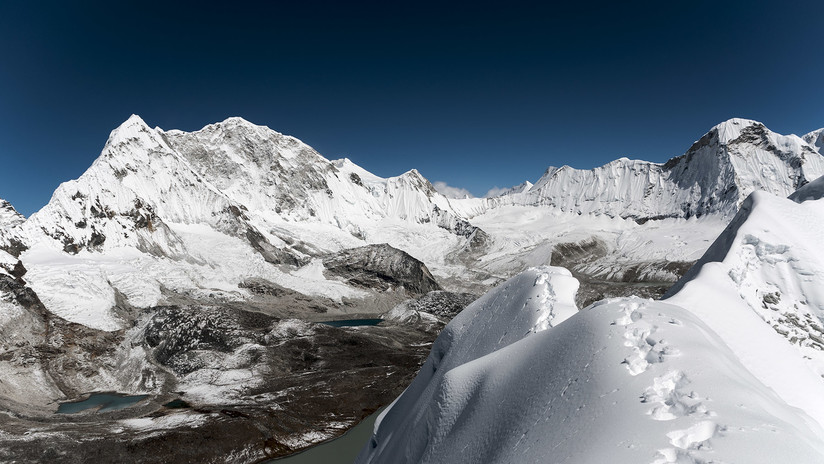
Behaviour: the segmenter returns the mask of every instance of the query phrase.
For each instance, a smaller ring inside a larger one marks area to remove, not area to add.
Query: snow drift
[[[801,203],[759,191],[749,196],[733,221],[664,302],[631,298],[605,300],[578,312],[569,306],[578,284],[560,268],[533,268],[508,281],[469,306],[444,329],[416,380],[379,419],[372,438],[364,447],[357,462],[611,462],[615,463],[734,462],[822,462],[824,458],[824,393],[822,343],[824,304],[824,260],[819,249],[824,222],[824,205],[817,180],[801,191]],[[549,320],[545,330],[534,330],[538,320]]]

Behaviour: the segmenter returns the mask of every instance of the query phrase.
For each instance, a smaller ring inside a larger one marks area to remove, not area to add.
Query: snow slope
[[[672,296],[666,301],[683,306],[698,316],[720,335],[751,372],[793,406],[802,408],[820,424],[824,424],[824,266],[824,254],[821,249],[824,227],[824,201],[822,197],[821,178],[800,189],[794,196],[800,203],[761,192],[754,192],[744,203],[739,213],[691,271],[669,291]]]
[[[531,330],[535,321],[557,312],[557,304],[538,295],[552,294],[557,302],[569,301],[577,287],[562,268],[534,268],[496,288],[463,311],[444,329],[415,381],[380,418],[371,441],[365,445],[357,462],[612,462],[616,463],[731,462],[823,462],[824,450],[824,255],[820,248],[824,225],[824,176],[804,186],[789,199],[755,191],[743,203],[740,211],[699,261],[670,291],[666,301],[626,298],[601,301],[577,313],[564,303],[548,330]]]
[[[8,201],[0,199],[0,229],[4,229],[14,227],[25,221],[25,217],[18,213]]]
[[[815,147],[819,153],[824,153],[824,128],[822,128],[804,135],[803,138],[806,142]]]
[[[824,457],[824,437],[818,424],[799,409],[791,407],[745,369],[738,357],[708,325],[686,309],[667,303],[630,298],[604,301],[577,313],[571,303],[578,283],[563,269],[542,267],[528,270],[491,291],[457,316],[442,332],[417,378],[378,420],[372,440],[364,446],[357,463],[370,462],[559,462],[661,463],[690,462],[821,462]]]
[[[0,248],[12,248],[12,243],[17,240],[15,229],[24,222],[26,218],[16,211],[10,203],[0,198]]]

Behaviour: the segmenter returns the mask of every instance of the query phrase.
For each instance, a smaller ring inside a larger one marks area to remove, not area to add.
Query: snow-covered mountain
[[[660,164],[622,158],[592,170],[580,170],[565,166],[560,168],[552,167],[529,189],[514,190],[504,195],[476,202],[474,207],[482,210],[508,204],[537,206],[545,205],[576,214],[601,214],[640,221],[672,217],[683,218],[715,214],[732,217],[750,192],[761,190],[785,197],[803,185],[824,174],[824,160],[813,145],[812,134],[806,140],[794,135],[785,136],[774,133],[758,122],[744,119],[731,119],[714,127],[700,139],[683,155]],[[473,217],[473,209],[470,205],[466,213]]]
[[[822,128],[804,135],[803,138],[806,142],[816,148],[819,153],[824,154],[824,128]]]
[[[769,203],[762,194],[743,202],[744,194],[761,189],[785,196],[798,188],[785,211],[814,236],[818,222],[806,220],[824,189],[820,180],[808,183],[823,168],[815,137],[780,136],[752,121],[732,120],[715,127],[685,154],[662,165],[622,159],[591,171],[552,168],[534,185],[527,182],[493,198],[446,199],[417,170],[383,179],[344,159],[331,162],[298,140],[235,117],[191,133],[151,128],[135,115],[112,133],[97,161],[79,178],[60,185],[47,206],[26,219],[0,204],[0,336],[0,407],[49,419],[58,402],[99,390],[149,394],[160,402],[179,397],[222,413],[207,417],[188,410],[179,416],[153,403],[131,411],[145,427],[123,420],[121,440],[148,439],[164,426],[167,434],[221,430],[220,446],[240,462],[263,458],[257,432],[268,426],[264,449],[285,453],[332,436],[406,387],[436,331],[477,295],[498,286],[444,332],[420,378],[387,416],[370,456],[449,456],[446,443],[472,434],[502,411],[485,411],[479,404],[499,404],[520,412],[519,418],[505,417],[500,426],[524,433],[511,443],[524,456],[543,456],[542,447],[530,437],[563,427],[591,406],[618,422],[630,409],[651,418],[622,459],[635,459],[643,449],[650,460],[708,459],[708,447],[735,454],[751,439],[767,448],[783,441],[797,448],[800,463],[820,457],[819,435],[810,419],[785,405],[802,406],[782,385],[741,359],[750,345],[733,343],[723,319],[703,318],[687,296],[704,294],[687,284],[679,295],[684,307],[635,299],[613,301],[579,313],[576,309],[610,295],[659,296],[702,256],[741,204]],[[782,257],[749,241],[761,261],[728,265],[743,284],[726,288],[718,300],[751,291],[735,311],[771,335],[768,345],[811,374],[785,375],[812,393],[820,366],[816,297],[818,270],[813,246]],[[76,446],[121,452],[105,417],[94,440],[70,423],[48,419],[37,438],[68,457]],[[268,413],[273,404],[294,411],[319,410],[317,391],[334,391],[336,416],[318,413],[309,424],[302,416],[283,426]],[[0,460],[28,453],[24,436],[31,423],[25,417],[0,431]],[[756,213],[735,219],[725,237],[761,237],[772,246],[789,232],[777,227],[774,237],[749,224]],[[385,322],[373,331],[336,331],[310,322],[382,316]],[[543,382],[552,388],[519,405],[496,388],[511,377],[522,393]],[[571,436],[586,425],[575,421],[559,450],[574,460],[588,453]],[[287,399],[273,393],[305,383],[307,373],[318,374],[310,387]],[[256,418],[252,434],[230,435],[251,425],[243,415],[222,412],[229,404]],[[753,392],[740,400],[746,412],[730,407],[729,399],[741,384]],[[495,459],[483,444],[467,446],[467,456]],[[414,439],[410,449],[392,442],[395,427]],[[712,260],[747,254],[715,245]],[[567,412],[540,423],[546,404]],[[503,429],[486,428],[476,436],[491,443]],[[592,390],[592,384],[624,385],[619,392]],[[341,346],[359,346],[352,357],[341,357]],[[399,419],[402,409],[422,414],[413,420]],[[584,402],[558,403],[551,392]],[[611,443],[605,442],[591,456],[606,456]],[[717,385],[707,379],[713,371],[725,372]],[[695,357],[711,351],[720,357],[709,362]],[[592,433],[617,433],[618,426],[605,427]],[[433,411],[430,399],[442,399],[443,408]],[[808,414],[818,421],[817,402]],[[500,451],[501,460],[521,460]],[[139,416],[162,410],[161,418]],[[537,270],[506,280],[535,265]],[[780,276],[798,270],[798,279]],[[432,451],[419,444],[431,438]],[[662,434],[659,419],[671,426]],[[538,360],[540,376],[529,359]]]
[[[744,203],[735,218],[699,261],[669,292],[667,301],[685,307],[698,316],[720,335],[751,372],[793,406],[802,408],[820,424],[824,424],[824,397],[821,390],[824,373],[824,255],[820,246],[824,233],[824,176],[807,185],[787,199],[755,191]]]
[[[142,307],[157,305],[170,292],[200,298],[213,295],[232,300],[248,298],[251,293],[241,288],[248,279],[261,278],[305,293],[337,299],[365,297],[364,291],[326,277],[312,260],[328,253],[372,243],[389,242],[409,246],[402,231],[417,231],[411,242],[421,245],[433,238],[450,246],[466,242],[476,229],[452,211],[449,201],[415,170],[385,180],[371,174],[347,160],[329,161],[300,141],[235,117],[192,133],[149,128],[139,117],[133,116],[111,134],[99,158],[79,179],[60,184],[49,203],[27,220],[8,229],[29,248],[21,259],[31,271],[27,279],[49,309],[70,320],[110,331],[123,325],[112,311],[121,295],[127,305]]]
[[[481,291],[534,264],[569,264],[573,250],[575,275],[610,281],[673,283],[721,230],[746,194],[758,188],[785,196],[824,171],[824,162],[814,146],[795,136],[780,136],[754,121],[734,119],[714,127],[685,154],[662,165],[622,159],[590,171],[551,167],[535,185],[527,182],[491,199],[447,199],[414,169],[397,177],[379,178],[346,159],[331,162],[298,140],[235,117],[190,133],[149,127],[135,115],[111,133],[99,158],[80,178],[61,184],[48,204],[25,221],[11,212],[0,233],[4,249],[20,257],[30,272],[26,279],[50,310],[68,320],[110,330],[123,326],[112,310],[121,302],[134,307],[151,307],[175,295],[198,299],[243,300],[254,296],[244,289],[249,279],[262,279],[302,293],[335,298],[365,298],[364,292],[327,275],[321,261],[327,254],[370,244],[387,243],[424,262],[449,289]],[[597,290],[589,300],[604,294]]]
[[[17,226],[18,225],[25,221],[25,217],[18,213],[8,201],[0,199],[0,230]]]
[[[572,304],[578,284],[563,268],[540,267],[528,270],[494,289],[461,312],[441,333],[417,378],[378,420],[372,439],[364,447],[357,462],[609,462],[613,463],[738,462],[822,462],[824,456],[824,382],[822,378],[822,331],[824,312],[824,257],[819,249],[824,222],[823,177],[801,190],[800,203],[759,191],[746,198],[737,216],[692,270],[671,290],[672,296],[663,301],[622,298],[602,301],[578,312]]]
[[[4,249],[11,252],[16,255],[20,253],[19,244],[14,230],[24,222],[26,218],[15,210],[13,206],[6,200],[0,199],[0,249]],[[16,242],[19,246],[13,246]]]
[[[277,236],[271,225],[294,222],[328,224],[360,237],[364,223],[389,217],[417,223],[434,223],[451,230],[459,226],[447,200],[414,170],[394,178],[384,179],[372,175],[347,160],[330,162],[299,140],[250,123],[240,118],[231,118],[192,133],[151,129],[138,116],[133,116],[111,134],[101,155],[79,179],[61,184],[48,205],[33,215],[23,229],[33,242],[44,234],[60,242],[69,254],[85,249],[98,251],[131,245],[143,251],[173,257],[185,252],[180,237],[166,224],[201,224],[231,236],[246,238],[256,247],[293,255],[293,262],[306,255]],[[273,260],[289,260],[281,255]]]

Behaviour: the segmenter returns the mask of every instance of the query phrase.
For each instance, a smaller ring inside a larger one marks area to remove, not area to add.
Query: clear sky
[[[380,176],[392,176],[415,167],[428,178],[483,195],[487,190],[536,180],[550,164],[591,168],[622,156],[660,162],[682,153],[714,124],[732,117],[758,119],[777,132],[802,134],[824,126],[824,1],[563,2],[565,6],[483,1],[445,7],[442,2],[243,2],[123,2],[0,2],[0,195],[28,216],[46,203],[59,183],[79,176],[98,155],[110,131],[136,112],[150,125],[170,129],[194,130],[234,115],[302,139],[331,160],[345,156]]]

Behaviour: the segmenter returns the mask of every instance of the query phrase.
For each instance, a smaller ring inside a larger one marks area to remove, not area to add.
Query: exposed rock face
[[[466,293],[456,293],[444,291],[432,291],[422,296],[405,301],[392,309],[383,317],[387,320],[403,323],[423,323],[435,329],[439,330],[473,301],[477,299],[477,295]]]
[[[455,316],[479,296],[467,293],[457,293],[442,291],[432,291],[420,297],[407,302],[407,307],[413,310],[426,312],[437,316],[447,321],[451,320]]]
[[[10,203],[0,198],[0,250],[5,251],[15,257],[17,257],[27,248],[18,236],[14,229],[23,223],[26,218],[17,212]]]
[[[402,289],[410,295],[421,295],[432,291],[441,289],[425,265],[405,252],[392,247],[387,244],[378,244],[345,250],[324,258],[323,264],[328,273],[345,279],[347,283],[360,287],[376,289],[383,291],[394,289]]]

